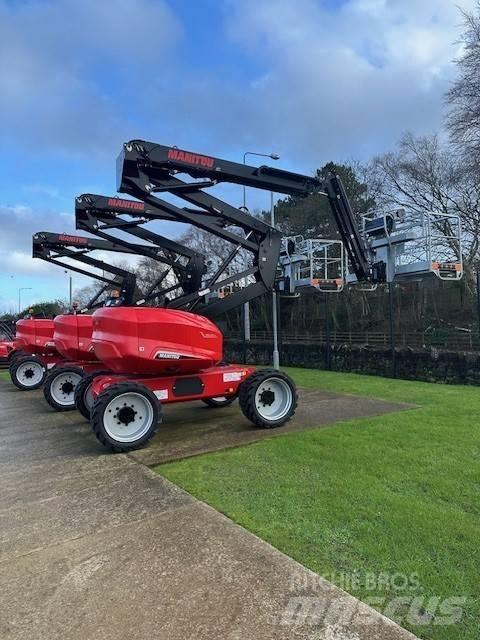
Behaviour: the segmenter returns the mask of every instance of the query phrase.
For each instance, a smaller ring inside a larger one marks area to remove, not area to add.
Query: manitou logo
[[[214,168],[214,160],[213,158],[173,148],[168,150],[168,159],[202,167],[210,168]]]
[[[114,198],[108,198],[108,205],[110,206],[127,210],[144,211],[145,209],[145,204],[142,202],[138,202],[129,200]]]
[[[84,245],[88,244],[88,239],[86,238],[76,236],[68,235],[59,235],[58,237],[58,241],[61,242],[65,242],[71,244],[79,244]]]

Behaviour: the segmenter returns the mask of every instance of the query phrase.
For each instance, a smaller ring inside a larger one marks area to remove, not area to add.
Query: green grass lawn
[[[467,597],[462,621],[455,626],[417,625],[398,617],[403,625],[422,638],[475,640],[479,637],[480,621],[479,553],[480,541],[479,499],[480,493],[480,389],[474,387],[437,385],[372,377],[297,369],[288,371],[300,386],[323,389],[418,404],[418,409],[337,424],[331,427],[280,436],[244,447],[161,465],[156,470],[298,561],[367,602],[374,597]],[[395,579],[395,585],[365,584],[370,574],[404,574],[419,582],[417,590],[399,589],[402,579]],[[352,575],[356,575],[357,583],[349,582]]]
[[[0,370],[0,379],[9,381],[10,380],[10,376],[8,370]]]

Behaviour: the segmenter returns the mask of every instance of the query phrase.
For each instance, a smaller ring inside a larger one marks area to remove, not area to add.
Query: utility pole
[[[64,273],[67,274],[69,273],[69,306],[70,310],[72,306],[72,279],[71,270],[70,273],[66,270],[64,270]]]

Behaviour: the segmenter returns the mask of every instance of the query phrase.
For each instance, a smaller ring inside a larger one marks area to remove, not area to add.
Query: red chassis
[[[175,375],[155,377],[119,375],[112,374],[97,377],[92,385],[92,392],[96,398],[111,385],[127,381],[133,381],[150,389],[162,404],[191,401],[212,398],[236,398],[241,383],[251,374],[255,371],[255,367],[248,367],[244,365],[219,365],[198,372],[194,374]]]
[[[0,360],[5,360],[9,358],[10,354],[16,349],[15,340],[3,340],[1,341],[0,342]]]

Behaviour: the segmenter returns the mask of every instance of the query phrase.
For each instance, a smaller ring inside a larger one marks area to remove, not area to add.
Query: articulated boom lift
[[[94,350],[113,373],[108,376],[99,376],[92,384],[94,402],[91,421],[94,432],[103,444],[119,452],[143,446],[154,434],[163,404],[198,399],[212,407],[231,403],[238,396],[243,414],[258,427],[271,428],[283,425],[295,412],[297,396],[294,384],[286,374],[273,370],[256,371],[253,367],[223,364],[223,335],[210,320],[273,289],[276,281],[282,244],[281,232],[250,214],[217,198],[206,191],[222,181],[297,196],[320,193],[328,199],[342,238],[340,252],[344,246],[358,278],[370,282],[383,278],[384,265],[372,262],[360,234],[340,179],[332,174],[325,180],[264,166],[254,167],[136,140],[125,144],[118,160],[118,190],[136,198],[141,202],[115,200],[101,201],[95,196],[81,196],[77,201],[77,226],[105,237],[115,228],[148,239],[143,225],[155,221],[175,221],[194,225],[232,244],[232,250],[205,283],[172,300],[162,309],[101,309],[95,312]],[[232,263],[241,251],[252,256],[244,268],[231,274]],[[304,250],[320,264],[322,248],[314,241],[307,241]],[[186,202],[182,207],[160,197],[163,192]],[[181,174],[188,174],[194,181],[180,179]],[[318,274],[311,272],[307,279],[311,281]]]
[[[392,257],[413,237],[408,235],[392,237],[389,217],[383,216],[367,222],[362,236],[339,177],[334,175],[321,179],[264,166],[254,167],[139,140],[125,143],[117,163],[118,191],[135,197],[140,202],[87,195],[77,199],[77,225],[110,240],[115,229],[155,243],[161,238],[142,227],[153,221],[183,222],[205,230],[232,245],[231,251],[204,283],[199,277],[189,291],[170,300],[164,308],[148,309],[144,308],[98,309],[94,315],[93,343],[96,353],[112,372],[93,381],[90,391],[95,399],[91,414],[92,429],[102,443],[116,451],[125,451],[143,446],[152,436],[160,419],[163,404],[200,399],[211,407],[228,405],[238,396],[241,410],[250,421],[264,429],[284,425],[295,412],[297,397],[294,382],[282,372],[223,363],[223,336],[211,319],[272,289],[278,283],[279,288],[291,292],[304,287],[340,291],[344,284],[345,255],[356,280],[371,284],[389,281],[395,266]],[[327,197],[340,235],[340,240],[284,238],[279,230],[210,194],[206,191],[222,181],[299,197],[315,193]],[[240,253],[244,266],[237,270],[234,261]],[[171,196],[186,204],[180,207]],[[250,254],[250,260],[244,260],[244,252]]]

